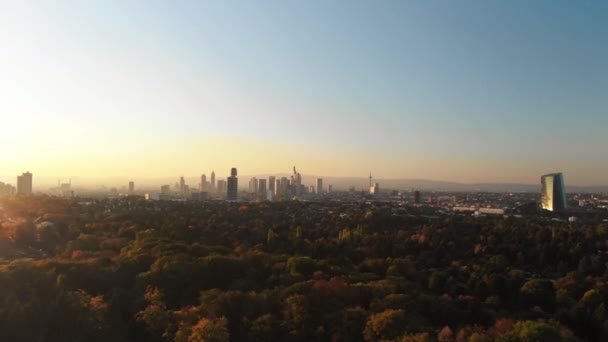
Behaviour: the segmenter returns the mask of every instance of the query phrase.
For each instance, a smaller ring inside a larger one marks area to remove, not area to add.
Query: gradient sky
[[[563,170],[568,183],[580,185],[608,184],[608,1],[497,1],[491,0],[417,1],[52,1],[4,1],[0,3],[0,179],[14,183],[16,174],[29,170],[39,177],[96,177],[107,176],[156,177],[207,174],[214,168],[218,176],[227,175],[233,165],[243,174],[289,172],[295,163],[304,174],[365,177],[370,169],[377,178],[415,178],[467,182],[510,182],[537,183],[541,174]]]

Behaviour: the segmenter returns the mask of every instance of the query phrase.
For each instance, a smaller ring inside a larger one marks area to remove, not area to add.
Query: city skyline
[[[274,188],[274,182],[278,188],[280,183],[284,180],[293,184],[298,184],[295,189],[316,193],[319,186],[326,191],[324,184],[331,186],[335,189],[341,191],[354,189],[372,192],[378,192],[378,182],[383,183],[383,191],[392,190],[404,190],[408,191],[414,189],[431,191],[482,192],[531,192],[544,191],[544,182],[538,183],[464,183],[418,179],[408,179],[372,178],[371,174],[366,177],[330,177],[310,174],[299,174],[294,165],[292,173],[275,173],[247,174],[239,177],[245,181],[236,187],[241,191],[257,192],[258,180],[264,180],[264,186],[268,189]],[[160,186],[175,184],[175,188],[179,193],[194,192],[221,192],[225,190],[220,186],[216,187],[209,181],[201,182],[203,176],[173,176],[167,177],[145,178],[134,176],[118,178],[90,179],[76,177],[74,186],[82,190],[119,189],[135,189],[135,183],[139,184],[140,189],[146,191],[154,190]],[[67,184],[61,183],[61,179],[37,176],[33,188],[34,192],[53,192],[65,186],[72,188],[72,177]],[[569,183],[568,188],[575,192],[608,192],[608,185],[587,186]],[[16,177],[17,181],[6,181],[0,176],[0,184],[16,187],[23,175],[30,174],[30,184],[32,173],[28,172]],[[227,184],[235,169],[231,167],[230,176],[220,176],[219,180]],[[555,172],[548,175],[558,174],[563,178],[563,172]],[[256,190],[252,190],[252,181]],[[540,176],[543,180],[547,175]],[[213,170],[211,175],[216,176]]]
[[[58,178],[76,177],[93,178],[139,176],[145,178],[198,174],[210,164],[217,170],[228,170],[235,165],[247,174],[282,173],[286,165],[297,164],[310,175],[352,177],[372,168],[377,179],[423,179],[467,183],[487,182],[537,184],[538,175],[559,170],[567,174],[569,185],[608,185],[608,142],[602,129],[608,125],[608,101],[604,93],[608,86],[607,3],[555,1],[471,2],[419,1],[374,4],[367,2],[330,3],[316,2],[183,2],[171,4],[141,2],[93,1],[85,3],[32,1],[8,3],[0,14],[2,50],[0,57],[0,110],[5,127],[0,142],[4,148],[0,176],[6,183],[28,168],[41,177]]]

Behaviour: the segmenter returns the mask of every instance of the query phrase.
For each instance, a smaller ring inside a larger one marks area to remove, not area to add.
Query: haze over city
[[[94,342],[294,342],[317,341],[381,342],[556,342],[608,341],[608,0],[533,0],[296,0],[19,0],[0,3],[0,341],[41,342],[85,341]]]
[[[195,176],[214,170],[224,177],[234,165],[245,175],[287,173],[295,163],[309,175],[364,178],[371,168],[379,179],[425,179],[471,183],[492,182],[537,184],[540,174],[561,170],[571,185],[608,185],[607,128],[608,90],[608,3],[599,1],[469,1],[463,2],[429,1],[388,2],[380,6],[371,2],[266,1],[245,3],[236,1],[184,1],[176,3],[132,1],[44,2],[5,2],[0,13],[0,97],[2,162],[0,181],[14,182],[15,176],[30,169],[40,179],[79,177],[93,180],[113,177],[144,178]]]

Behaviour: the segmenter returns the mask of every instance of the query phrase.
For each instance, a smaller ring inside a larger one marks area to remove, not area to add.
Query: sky
[[[608,1],[497,1],[493,0],[413,1],[142,1],[25,1],[0,1],[0,180],[14,183],[16,175],[29,170],[37,177],[117,177],[144,178],[208,174],[228,175],[231,167],[238,167],[240,174],[289,173],[294,164],[306,175],[364,177],[371,171],[378,178],[408,178],[466,182],[538,183],[541,174],[562,170],[568,183],[579,185],[608,185]]]

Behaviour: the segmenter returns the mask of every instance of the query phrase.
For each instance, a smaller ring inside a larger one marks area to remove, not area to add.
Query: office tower
[[[259,179],[258,182],[258,189],[259,199],[261,200],[265,200],[267,195],[267,188],[266,179]]]
[[[253,194],[257,193],[258,191],[258,179],[255,177],[254,177],[250,179],[249,184],[249,192]]]
[[[332,193],[333,189],[333,187],[330,183],[327,187],[327,191],[328,193]]]
[[[222,193],[226,193],[227,189],[226,181],[224,180],[218,180],[217,183],[217,192]]]
[[[323,192],[323,179],[321,178],[317,178],[316,183],[316,190],[317,194],[322,194]]]
[[[180,177],[179,190],[182,195],[186,194],[185,193],[185,180],[183,176]]]
[[[415,191],[414,194],[414,203],[419,204],[421,200],[421,195],[420,191]]]
[[[274,194],[278,196],[281,195],[281,181],[280,179],[276,179],[276,183],[274,189]]]
[[[169,194],[170,192],[170,185],[162,185],[161,188],[161,194]]]
[[[17,177],[17,194],[22,194],[26,195],[28,194],[32,194],[33,184],[33,175],[28,170],[28,172],[22,174],[22,175]]]
[[[293,175],[291,176],[291,180],[292,194],[295,196],[299,195],[302,191],[302,181],[301,174],[297,171],[295,165],[293,168]]]
[[[128,186],[128,190],[129,194],[133,194],[135,190],[134,186],[134,182],[132,181],[130,181]]]
[[[378,194],[379,192],[379,183],[372,183],[372,175],[370,171],[369,178],[369,194],[371,195]]]
[[[207,186],[206,175],[204,174],[201,175],[200,191],[202,192],[207,190]]]
[[[541,176],[541,202],[542,208],[551,211],[566,210],[566,195],[564,183],[564,178],[562,173],[554,173]]]
[[[276,187],[275,181],[275,177],[273,176],[269,176],[268,181],[268,190],[272,192],[274,195],[275,191],[275,185]]]
[[[229,201],[237,201],[238,197],[238,186],[237,169],[232,167],[231,172],[231,176],[227,178],[227,198],[225,198]]]
[[[290,194],[290,182],[288,178],[284,177],[282,177],[280,181],[280,190],[281,196],[285,197],[285,198],[289,196]]]
[[[371,195],[375,195],[379,194],[379,183],[374,183],[370,188],[370,193]]]
[[[210,190],[212,191],[216,189],[216,184],[215,173],[213,170],[210,177],[210,182],[211,182],[210,186]]]

